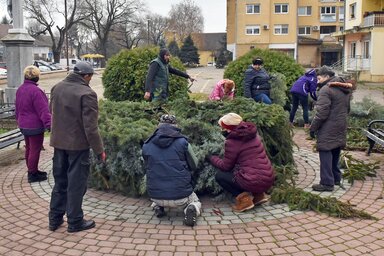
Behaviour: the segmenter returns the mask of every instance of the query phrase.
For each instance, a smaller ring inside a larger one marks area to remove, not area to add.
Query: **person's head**
[[[165,63],[169,63],[171,55],[168,49],[166,48],[162,48],[161,50],[160,48],[159,57],[159,58],[165,62]]]
[[[263,59],[259,57],[257,57],[253,59],[252,64],[253,68],[257,70],[258,70],[262,67],[263,63]]]
[[[235,87],[235,85],[234,81],[227,79],[226,79],[223,85],[225,95],[226,94],[227,94],[231,92]]]
[[[33,65],[29,65],[31,66],[27,66],[24,70],[24,79],[26,80],[30,80],[36,82],[38,82],[40,74],[41,73],[39,68]]]
[[[91,64],[87,62],[83,61],[80,61],[79,63],[78,61],[74,67],[74,73],[81,75],[88,84],[91,80],[94,73],[94,70]]]
[[[177,126],[177,120],[175,116],[174,115],[164,114],[160,117],[159,122],[159,126],[163,124],[169,124],[175,126]]]
[[[323,83],[328,80],[335,75],[335,72],[329,67],[325,65],[316,70],[316,72],[317,80],[319,84]]]
[[[229,131],[229,132],[235,129],[243,120],[241,116],[235,113],[228,113],[220,118],[218,122],[219,126],[224,130]]]

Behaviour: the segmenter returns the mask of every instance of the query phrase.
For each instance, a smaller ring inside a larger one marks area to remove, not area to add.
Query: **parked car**
[[[217,64],[214,62],[209,62],[208,61],[207,66],[215,66]]]
[[[0,76],[6,76],[7,74],[7,69],[1,68],[0,69]]]
[[[0,68],[7,69],[7,66],[5,62],[0,62]]]
[[[41,72],[48,72],[52,70],[48,67],[43,65],[39,65],[38,68],[39,68]]]
[[[41,60],[34,60],[34,65],[40,68],[40,66],[44,66],[49,68],[49,71],[53,71],[57,70],[57,68],[49,63]]]

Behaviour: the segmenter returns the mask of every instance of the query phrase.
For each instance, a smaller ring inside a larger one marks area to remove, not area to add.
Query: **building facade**
[[[333,35],[344,41],[343,58],[340,63],[340,68],[346,72],[354,72],[356,75],[358,80],[377,82],[384,82],[384,52],[381,48],[384,41],[384,0],[345,0],[345,30]]]
[[[232,0],[227,0],[227,49],[233,52],[234,59],[246,53],[253,48],[271,49],[283,52],[297,60],[297,62],[307,67],[313,67],[323,65],[330,65],[340,59],[342,55],[342,46],[340,41],[330,36],[332,33],[343,30],[344,26],[344,1],[337,0]]]

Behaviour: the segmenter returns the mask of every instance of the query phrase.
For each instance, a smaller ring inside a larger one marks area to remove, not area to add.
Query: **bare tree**
[[[65,41],[65,34],[76,24],[86,17],[80,10],[84,10],[79,6],[80,0],[68,0],[68,16],[65,18],[64,8],[55,1],[45,0],[25,0],[24,8],[28,13],[28,17],[31,21],[31,26],[29,27],[29,31],[33,37],[43,34],[49,34],[52,41],[52,50],[55,63],[60,61],[61,50]],[[63,20],[67,20],[66,25],[61,25],[58,21]]]
[[[194,0],[185,0],[178,4],[172,6],[171,10],[169,14],[170,18],[170,23],[169,30],[175,32],[178,41],[183,42],[187,36],[193,33],[198,33],[203,32],[204,26],[204,19],[201,8],[195,4]]]
[[[160,45],[161,41],[166,39],[164,34],[167,29],[168,31],[169,25],[169,19],[165,17],[158,14],[150,14],[147,16],[147,20],[149,23],[149,34],[148,32],[150,42],[155,45]]]
[[[114,40],[115,38],[117,44],[122,47],[124,48],[131,49],[138,46],[139,43],[144,40],[142,35],[143,27],[143,22],[139,21],[135,22],[133,22],[122,24],[121,24],[114,29],[116,32],[114,35]]]
[[[107,50],[109,37],[112,30],[125,22],[129,22],[129,17],[134,17],[141,9],[143,5],[140,1],[136,0],[84,0],[86,7],[87,12],[90,14],[84,23],[84,25],[92,30],[95,34],[97,38],[98,42],[98,49],[107,59],[109,56]],[[102,61],[102,66],[106,65]]]

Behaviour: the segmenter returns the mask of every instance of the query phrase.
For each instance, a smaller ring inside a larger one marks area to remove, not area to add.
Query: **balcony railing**
[[[364,18],[362,26],[363,27],[382,26],[384,26],[384,12],[379,12],[381,13],[376,13],[370,14]]]

